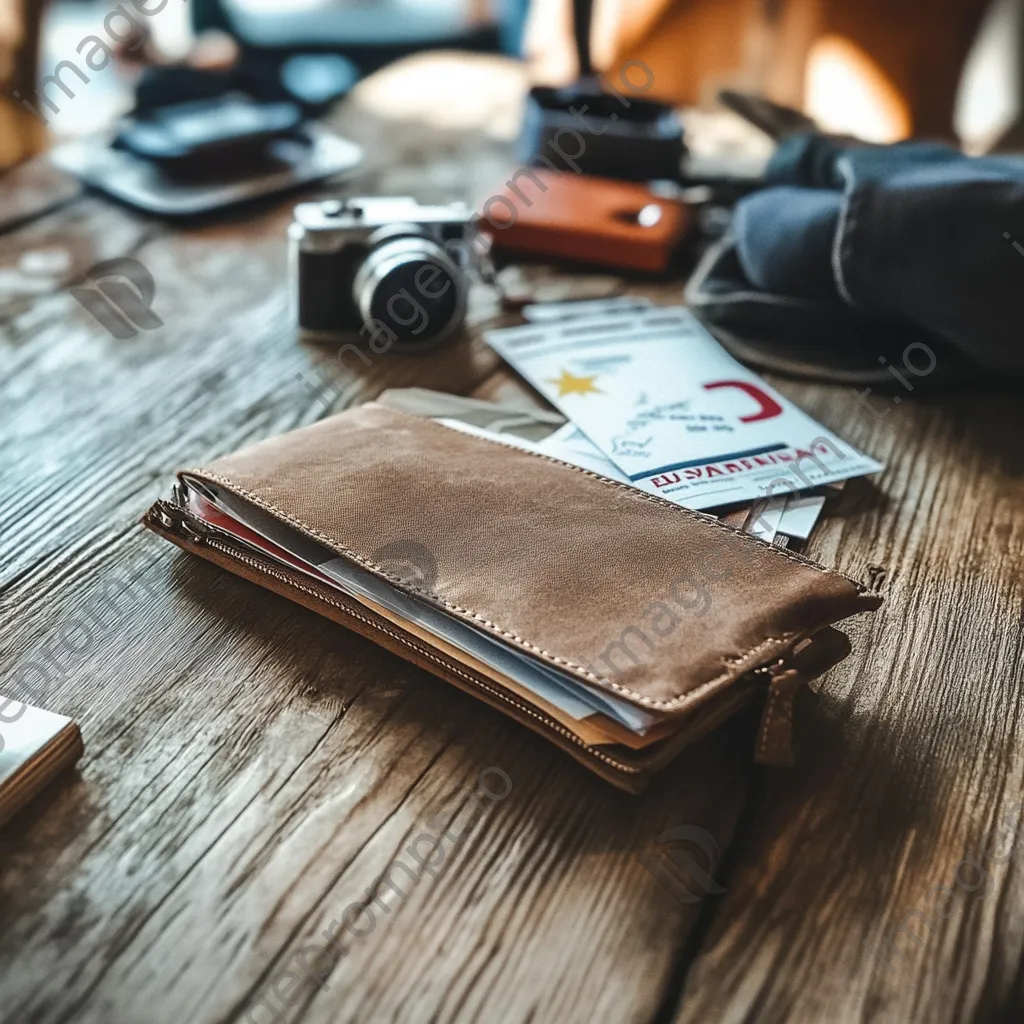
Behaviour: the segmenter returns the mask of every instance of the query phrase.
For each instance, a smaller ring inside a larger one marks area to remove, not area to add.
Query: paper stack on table
[[[55,777],[78,761],[84,750],[78,725],[68,718],[21,702],[16,699],[0,696],[0,827],[4,824],[46,787]]]
[[[531,324],[487,332],[484,339],[571,421],[532,448],[687,507],[720,516],[766,540],[786,545],[786,538],[807,539],[820,513],[829,487],[884,468],[815,421],[728,354],[688,311],[680,307],[643,307],[633,298],[602,300],[598,314],[573,317],[564,302],[555,310],[528,306]],[[583,313],[592,314],[597,303],[587,303]]]

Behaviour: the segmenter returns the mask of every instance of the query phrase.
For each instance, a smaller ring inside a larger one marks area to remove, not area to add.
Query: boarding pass
[[[746,367],[734,360],[686,309],[660,307],[646,311],[489,331],[484,339],[598,446],[635,487],[694,509],[705,509],[814,487],[879,471],[884,466],[852,447],[794,405]]]

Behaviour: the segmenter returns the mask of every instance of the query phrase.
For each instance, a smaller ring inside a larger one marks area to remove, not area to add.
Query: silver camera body
[[[295,207],[289,238],[293,301],[297,323],[304,333],[329,339],[359,335],[374,350],[423,351],[441,343],[458,331],[464,322],[471,276],[480,269],[470,211],[465,204],[422,205],[410,197],[354,197],[349,199],[302,203]]]

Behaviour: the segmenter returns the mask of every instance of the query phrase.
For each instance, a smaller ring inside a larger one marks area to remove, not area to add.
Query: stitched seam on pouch
[[[631,698],[644,705],[672,710],[695,702],[705,693],[730,679],[734,674],[736,666],[767,648],[783,646],[796,634],[786,634],[781,638],[768,637],[741,654],[726,659],[729,666],[719,675],[684,693],[675,695],[667,700],[656,700],[613,681],[604,679],[575,663],[537,646],[471,610],[455,605],[419,588],[412,586],[320,531],[313,528],[238,484],[218,474],[196,470],[196,475],[205,477],[232,489],[258,506],[311,535],[324,541],[329,548],[342,550],[351,559],[404,588],[462,615],[467,615],[501,635],[555,663],[570,669],[584,678],[604,688],[610,688]]]
[[[599,686],[627,696],[645,706],[672,710],[694,703],[707,691],[729,680],[735,670],[728,668],[717,676],[686,692],[673,695],[667,700],[654,699],[613,681],[601,677],[578,664],[546,650],[492,622],[473,610],[454,604],[408,583],[319,530],[312,527],[228,478],[206,470],[199,469],[183,471],[219,483],[309,535],[323,541],[328,548],[342,552],[349,558],[405,590],[437,603],[461,616],[468,616],[505,638]],[[732,664],[741,662],[765,647],[779,643],[775,638],[768,638],[746,651],[727,660]],[[640,496],[674,508],[678,507],[641,493]],[[599,480],[604,479],[585,471],[580,471]],[[811,565],[823,572],[835,572],[817,566]],[[558,465],[569,465],[550,459]],[[606,481],[616,486],[614,481]]]
[[[435,653],[400,634],[349,608],[337,600],[327,597],[308,587],[295,582],[285,575],[269,569],[254,560],[233,554],[229,556],[245,564],[251,564],[262,572],[283,582],[287,585],[341,610],[347,615],[371,626],[374,630],[387,634],[406,646],[416,651],[422,656],[470,682],[476,687],[498,695],[516,708],[567,738],[590,754],[620,771],[635,774],[642,769],[621,763],[586,743],[559,723],[550,721],[528,705],[522,704],[508,695],[482,682],[462,669],[452,665],[438,657]]]
[[[774,716],[779,695],[777,691],[772,691],[769,695],[759,743],[757,756],[759,760],[763,760],[768,743],[768,739],[772,728]]]
[[[517,447],[499,440],[479,435],[469,435],[477,440],[541,459],[571,470],[624,493],[627,498],[644,500],[658,507],[682,513],[691,519],[717,528],[730,535],[759,546],[776,556],[827,575],[836,575],[850,583],[860,592],[868,592],[865,585],[840,570],[826,566],[782,548],[778,548],[769,542],[723,523],[716,518],[676,504],[628,485],[602,476],[591,471],[542,453]],[[426,422],[441,430],[452,430],[429,419],[422,421],[417,417],[394,410],[388,410],[419,422]]]

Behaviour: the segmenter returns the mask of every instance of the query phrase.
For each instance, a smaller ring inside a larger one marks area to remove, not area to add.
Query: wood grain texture
[[[472,809],[463,787],[493,764],[509,775],[513,791],[475,824],[436,880],[426,874],[336,966],[323,987],[306,978],[287,1020],[649,1020],[678,982],[678,962],[701,906],[677,902],[635,858],[669,825],[697,823],[726,848],[748,785],[752,721],[739,721],[692,751],[639,802],[618,793],[524,730],[352,633],[183,554],[140,529],[137,516],[168,487],[173,471],[372,397],[385,387],[415,384],[467,393],[495,374],[499,360],[479,341],[479,326],[502,322],[493,293],[474,296],[470,337],[425,359],[385,354],[353,376],[342,372],[330,351],[299,343],[287,319],[284,233],[292,202],[273,203],[202,226],[175,229],[88,195],[0,236],[2,253],[61,249],[67,266],[46,290],[12,295],[0,313],[0,399],[3,411],[0,600],[4,686],[80,721],[88,749],[77,773],[57,783],[0,834],[0,1020],[15,1022],[226,1022],[267,1016],[252,1002],[276,987],[293,956],[355,901],[440,811],[464,831]],[[478,196],[509,162],[507,146],[484,137],[374,119],[353,104],[339,116],[342,129],[365,145],[369,160],[352,189],[415,192],[424,199]],[[132,255],[152,272],[162,327],[123,341],[112,338],[66,291],[96,259]]]
[[[854,657],[831,673],[802,723],[802,764],[793,775],[765,780],[755,815],[746,828],[708,938],[691,971],[675,1021],[796,1021],[847,1020],[957,1022],[1017,1021],[1024,1017],[1024,841],[1003,835],[985,838],[1024,798],[1022,567],[1024,560],[1024,489],[1019,392],[928,393],[919,400],[874,398],[873,414],[848,393],[801,386],[787,388],[810,412],[889,464],[877,489],[849,486],[841,513],[814,536],[811,553],[877,579],[887,598],[882,613],[862,620],[854,636]]]
[[[0,230],[7,230],[19,224],[28,222],[44,213],[70,201],[81,193],[82,189],[75,179],[52,167],[46,157],[38,157],[0,173]]]
[[[2,685],[80,721],[88,750],[82,764],[0,832],[0,1021],[21,1024],[268,1021],[430,1022],[905,1021],[982,1021],[1021,1018],[1024,873],[1020,841],[991,874],[993,893],[952,913],[890,972],[861,942],[877,943],[972,853],[1021,792],[1021,563],[1024,529],[1019,400],[1013,393],[913,396],[877,419],[844,389],[776,382],[814,415],[890,465],[875,485],[855,482],[812,541],[812,554],[883,587],[888,605],[853,626],[854,652],[800,707],[798,770],[780,775],[750,766],[754,717],[744,716],[690,750],[639,799],[615,792],[534,735],[358,636],[166,545],[137,526],[138,515],[167,488],[174,470],[410,384],[504,400],[537,401],[479,340],[480,329],[506,320],[487,289],[474,296],[470,337],[425,359],[387,354],[347,375],[327,350],[299,343],[287,321],[284,234],[290,199],[197,226],[173,228],[85,194],[0,233],[0,264],[41,248],[63,248],[67,266],[46,290],[10,295],[0,310],[0,624]],[[355,96],[337,115],[342,130],[367,146],[368,161],[352,189],[414,192],[423,199],[478,198],[509,163],[508,145],[484,135],[372,117]],[[94,260],[132,254],[153,273],[162,328],[116,341],[66,292]],[[704,828],[721,851],[712,871],[726,893],[682,902],[639,862],[666,828]],[[382,911],[367,889],[419,836],[447,827],[467,837]],[[356,902],[377,908],[373,931],[354,939],[326,977],[283,980],[297,955]],[[532,267],[520,274],[548,299],[572,289],[634,289],[676,302],[681,282],[644,285]],[[471,788],[490,765],[509,775],[511,792],[475,817]]]

